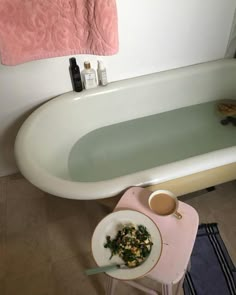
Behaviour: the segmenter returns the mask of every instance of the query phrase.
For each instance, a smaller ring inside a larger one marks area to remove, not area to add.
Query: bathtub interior
[[[220,117],[216,108],[218,101],[211,102],[183,108],[163,113],[124,122],[97,129],[83,136],[73,147],[69,155],[69,172],[73,180],[81,182],[94,182],[107,180],[160,166],[221,149],[227,148],[236,145],[236,127],[232,125],[224,126],[220,125]]]
[[[146,169],[219,148],[236,144],[232,139],[232,127],[226,129],[218,124],[215,132],[221,132],[222,140],[218,136],[214,147],[209,147],[205,140],[211,130],[211,126],[217,120],[214,112],[206,121],[191,117],[190,113],[179,124],[181,132],[175,131],[175,125],[174,115],[165,115],[172,111],[224,98],[235,98],[236,88],[234,81],[236,64],[226,63],[213,63],[212,66],[202,65],[155,74],[110,84],[105,88],[96,89],[78,94],[70,93],[52,100],[38,109],[28,118],[18,136],[18,145],[22,146],[21,153],[25,152],[21,162],[40,167],[50,174],[62,179],[76,181],[96,181],[127,174]],[[192,142],[193,149],[188,151],[181,149],[182,145],[187,146]],[[187,122],[188,116],[192,123]],[[21,138],[20,133],[25,133]],[[161,124],[162,119],[165,123]]]

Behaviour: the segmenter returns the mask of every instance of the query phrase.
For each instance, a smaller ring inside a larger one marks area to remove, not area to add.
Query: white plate
[[[118,230],[122,227],[127,224],[142,225],[146,227],[148,232],[150,233],[153,244],[152,249],[148,257],[143,264],[139,265],[138,267],[126,269],[117,269],[107,272],[108,275],[114,278],[122,280],[130,280],[135,279],[141,277],[145,275],[152,270],[159,260],[162,250],[162,240],[160,232],[158,228],[154,222],[147,216],[140,212],[132,210],[122,210],[110,214],[100,221],[95,230],[92,237],[92,252],[95,260],[98,266],[105,266],[110,264],[121,263],[125,262],[117,255],[113,256],[110,260],[111,253],[110,249],[104,248],[104,244],[106,243],[106,236],[110,235],[113,239],[116,235]]]

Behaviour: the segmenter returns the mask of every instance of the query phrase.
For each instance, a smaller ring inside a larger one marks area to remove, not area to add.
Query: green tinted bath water
[[[223,126],[220,123],[221,118],[216,109],[217,102],[209,102],[150,116],[132,120],[100,128],[89,133],[76,142],[72,148],[69,156],[68,165],[70,175],[73,180],[84,182],[93,182],[111,179],[180,160],[236,145],[236,127],[231,125]]]

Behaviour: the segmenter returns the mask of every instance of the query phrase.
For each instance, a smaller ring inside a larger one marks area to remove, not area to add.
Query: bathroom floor
[[[83,273],[84,269],[95,266],[91,255],[90,244],[91,235],[97,223],[112,210],[118,199],[114,198],[107,200],[103,205],[95,201],[76,201],[58,198],[44,193],[33,186],[18,174],[10,177],[0,178],[0,295],[7,295],[97,295],[104,295],[105,274],[87,277]],[[222,237],[235,264],[236,260],[236,181],[217,186],[215,191],[207,193],[203,191],[183,196],[181,200],[186,202],[196,208],[200,216],[200,222],[218,222]],[[134,294],[139,295],[145,294],[124,284],[120,283],[116,294]]]

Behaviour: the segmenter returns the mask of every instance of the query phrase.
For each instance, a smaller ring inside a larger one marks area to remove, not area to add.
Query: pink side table
[[[162,295],[173,295],[173,285],[178,283],[178,285],[176,293],[178,293],[183,282],[185,273],[188,267],[199,224],[199,219],[198,214],[194,208],[180,201],[178,211],[182,214],[183,218],[179,220],[173,216],[162,217],[155,214],[148,206],[148,197],[152,192],[147,189],[145,189],[138,187],[132,187],[126,191],[118,203],[114,211],[129,209],[140,211],[150,217],[157,225],[162,235],[163,243],[163,250],[159,261],[156,266],[147,276],[153,280],[162,284]],[[149,294],[160,294],[156,291],[145,287],[133,281],[125,281],[125,283],[133,286]],[[106,290],[106,294],[109,295],[113,294],[118,280],[109,278]]]

